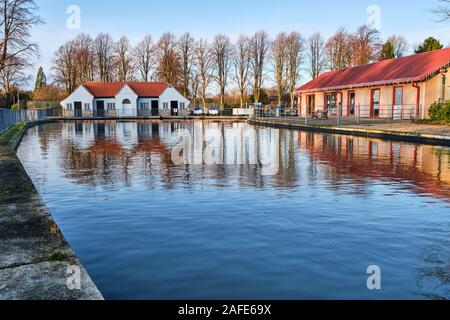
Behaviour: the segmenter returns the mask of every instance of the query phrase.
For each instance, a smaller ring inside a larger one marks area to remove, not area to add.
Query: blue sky
[[[450,23],[437,23],[429,10],[437,4],[438,0],[343,0],[339,1],[327,0],[230,0],[226,1],[200,0],[168,0],[164,1],[130,0],[35,0],[40,8],[40,14],[46,23],[33,31],[33,39],[40,44],[41,56],[36,63],[36,69],[41,64],[49,74],[53,53],[61,44],[83,32],[94,36],[100,32],[109,32],[115,39],[125,34],[134,44],[146,34],[151,34],[156,40],[163,32],[170,31],[178,35],[188,31],[196,37],[212,38],[216,33],[225,33],[235,40],[242,33],[249,34],[259,30],[266,30],[271,36],[283,31],[299,31],[306,37],[319,30],[324,36],[329,36],[341,26],[353,31],[360,25],[365,24],[369,16],[366,9],[373,4],[381,9],[380,19],[382,36],[386,37],[394,33],[404,35],[413,46],[429,35],[437,37],[446,45],[450,45]],[[69,16],[66,12],[69,5],[78,5],[81,11],[81,28],[77,30],[68,30],[67,23]]]

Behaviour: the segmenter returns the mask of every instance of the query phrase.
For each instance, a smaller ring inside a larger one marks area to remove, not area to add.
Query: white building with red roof
[[[65,99],[61,103],[64,117],[162,117],[166,118],[175,117],[188,117],[190,101],[169,84],[160,82],[87,82],[79,87]]]

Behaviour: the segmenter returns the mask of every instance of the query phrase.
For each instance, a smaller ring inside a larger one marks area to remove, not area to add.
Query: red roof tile
[[[440,69],[445,68],[450,66],[450,48],[395,59],[387,60],[375,63],[347,68],[342,70],[332,71],[324,74],[297,89],[297,93],[348,89],[362,87],[395,84],[417,82],[423,81],[437,73]]]
[[[127,85],[140,97],[159,97],[165,90],[169,86],[167,83],[157,82],[88,82],[83,85],[90,93],[96,97],[114,97],[122,90],[125,85]]]

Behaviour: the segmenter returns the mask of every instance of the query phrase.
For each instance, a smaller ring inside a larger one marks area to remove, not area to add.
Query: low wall
[[[256,125],[298,130],[337,134],[350,135],[355,136],[399,141],[433,145],[450,146],[450,136],[444,136],[438,135],[403,132],[392,131],[360,128],[353,128],[329,126],[317,126],[269,120],[247,120],[251,124]]]
[[[16,150],[25,132],[29,127],[51,121],[38,121],[27,124],[23,123],[17,124],[0,136],[0,300],[103,300],[101,294],[67,242],[16,155]],[[67,284],[70,270],[81,273],[81,289],[70,290]]]

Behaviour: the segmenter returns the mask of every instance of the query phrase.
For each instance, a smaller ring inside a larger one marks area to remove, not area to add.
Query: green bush
[[[431,105],[429,112],[430,119],[433,121],[438,121],[446,124],[450,124],[450,100],[443,102],[436,102]]]
[[[12,111],[13,110],[26,109],[26,103],[22,103],[22,101],[20,104],[16,103],[11,106]]]

